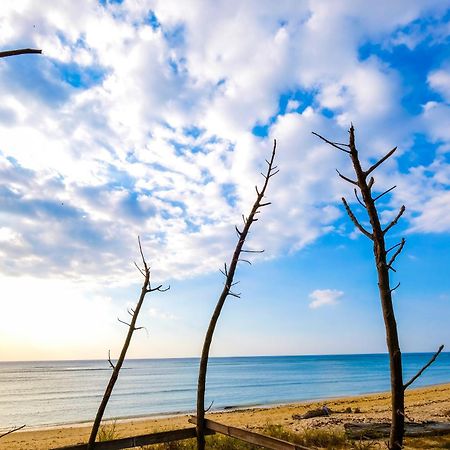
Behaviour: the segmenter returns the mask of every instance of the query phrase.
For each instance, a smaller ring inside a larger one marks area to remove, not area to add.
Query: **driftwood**
[[[374,439],[383,438],[389,436],[391,423],[387,422],[380,423],[348,423],[344,424],[345,432],[350,439]],[[405,436],[414,437],[432,436],[450,434],[450,422],[425,422],[421,423],[411,422],[405,422]]]
[[[308,418],[319,417],[328,416],[332,414],[333,413],[330,409],[325,406],[321,407],[323,408],[319,408],[307,411],[307,412],[301,415],[297,414],[293,414],[292,417],[295,420],[310,419]]]

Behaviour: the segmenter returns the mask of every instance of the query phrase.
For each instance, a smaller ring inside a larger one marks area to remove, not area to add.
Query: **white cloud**
[[[440,2],[381,2],[369,10],[353,2],[330,4],[281,1],[275,9],[272,2],[207,2],[145,1],[103,6],[93,0],[74,7],[72,2],[8,3],[3,6],[0,33],[2,46],[25,44],[44,48],[44,56],[4,61],[0,67],[0,93],[2,100],[0,127],[1,171],[6,190],[0,192],[6,209],[0,225],[8,239],[2,247],[2,272],[10,274],[30,273],[112,280],[135,280],[127,262],[136,257],[136,235],[141,234],[148,259],[160,278],[191,276],[215,269],[223,262],[234,242],[233,226],[252,204],[259,171],[270,150],[272,137],[278,138],[280,172],[267,192],[273,204],[265,210],[252,235],[252,245],[265,247],[268,257],[300,249],[334,229],[334,222],[343,212],[335,205],[345,188],[334,175],[334,168],[348,165],[348,161],[310,135],[313,130],[341,139],[351,119],[356,122],[359,142],[371,142],[362,158],[375,158],[395,143],[407,142],[417,123],[412,123],[399,105],[404,91],[397,73],[376,57],[360,61],[359,47],[369,39],[383,44],[423,14],[440,15]],[[432,139],[449,141],[446,105],[429,103],[418,121]],[[297,100],[289,100],[286,114],[277,116],[280,95],[298,90],[313,97],[311,106],[302,100],[302,114],[294,113],[300,105]],[[443,94],[447,83],[443,69],[429,75],[429,85]],[[255,137],[251,132],[255,124],[269,124],[269,139]],[[158,28],[144,21],[151,9],[159,22]],[[69,78],[81,77],[81,86],[70,86]],[[334,110],[333,118],[323,117],[322,108]],[[420,215],[421,206],[432,203],[418,202],[413,206]],[[436,223],[447,223],[444,214]],[[388,126],[395,118],[397,126]]]
[[[431,72],[428,77],[428,82],[433,89],[441,94],[447,102],[450,102],[450,74],[447,68],[443,69]]]
[[[312,300],[309,305],[310,308],[315,309],[323,306],[334,305],[338,304],[338,299],[343,296],[344,292],[337,290],[325,289],[321,290],[315,290],[309,294],[309,298]]]

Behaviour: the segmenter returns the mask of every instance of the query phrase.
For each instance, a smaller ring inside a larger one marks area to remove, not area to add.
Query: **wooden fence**
[[[244,429],[226,425],[207,419],[205,419],[205,434],[209,435],[218,433],[269,449],[274,450],[312,450],[307,447],[290,443],[286,441],[257,433]],[[196,427],[166,431],[143,435],[123,438],[95,443],[94,450],[118,450],[137,447],[154,444],[165,443],[192,438],[196,438]],[[77,445],[55,448],[50,450],[87,450],[87,444],[79,444]],[[196,418],[192,417],[188,422],[196,424]]]

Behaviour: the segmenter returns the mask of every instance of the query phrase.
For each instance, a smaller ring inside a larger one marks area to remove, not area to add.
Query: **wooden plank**
[[[170,442],[174,441],[187,439],[196,437],[196,427],[191,427],[189,428],[166,431],[143,435],[135,436],[95,443],[94,450],[117,450],[137,447],[145,445]],[[79,445],[68,446],[55,448],[50,450],[87,450],[87,444],[77,444]],[[214,434],[214,432],[210,431],[206,434]]]
[[[205,419],[205,425],[206,429],[232,437],[252,444],[259,445],[272,450],[312,450],[307,447],[292,443],[282,440],[243,429],[218,423],[208,419]],[[196,417],[194,416],[189,419],[190,423],[196,424]]]

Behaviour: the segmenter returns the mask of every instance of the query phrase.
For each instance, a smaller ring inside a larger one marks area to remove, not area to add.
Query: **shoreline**
[[[210,412],[208,417],[226,424],[261,431],[269,424],[279,424],[295,432],[310,428],[342,428],[345,421],[390,420],[390,393],[382,392],[336,398],[329,398],[284,404],[247,407]],[[90,431],[90,423],[80,423],[18,431],[0,439],[0,450],[19,450],[24,449],[39,450],[86,442]],[[406,391],[407,416],[417,421],[432,420],[450,422],[450,383],[414,388]],[[192,426],[188,423],[189,414],[179,414],[160,417],[150,416],[107,420],[102,423],[108,427],[115,423],[117,437],[131,436]],[[330,416],[301,420],[292,419],[293,414],[303,414],[308,410],[320,407],[325,404],[335,413]],[[348,408],[361,410],[359,413],[344,413]]]
[[[321,403],[339,402],[345,400],[378,395],[389,395],[389,391],[375,391],[355,394],[329,397],[324,397],[294,401],[259,404],[232,405],[216,410],[211,410],[210,414],[218,414],[229,413],[252,410],[261,410],[285,407],[292,407],[300,405],[307,405]],[[140,421],[166,420],[181,417],[188,417],[195,414],[195,410],[170,413],[160,413],[146,414],[134,416],[124,416],[107,418],[102,420],[102,424],[109,424],[116,423],[125,424],[129,422]],[[22,432],[35,432],[49,430],[72,428],[81,428],[90,426],[94,419],[76,422],[64,422],[55,424],[27,426]],[[450,381],[446,383],[441,383],[429,384],[411,389],[411,391],[423,389],[427,389],[450,386]]]

